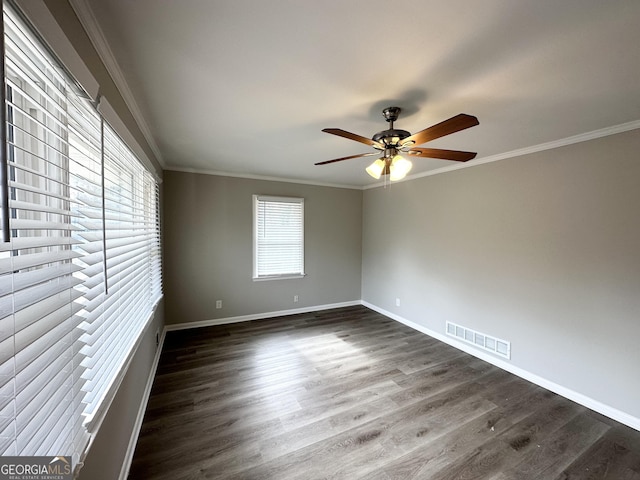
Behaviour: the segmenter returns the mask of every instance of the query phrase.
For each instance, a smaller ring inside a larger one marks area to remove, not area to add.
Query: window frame
[[[306,276],[305,269],[305,217],[304,198],[300,197],[293,197],[255,194],[252,196],[253,210],[253,272],[252,277],[253,281],[262,281],[304,278]],[[259,273],[259,228],[259,206],[260,202],[266,202],[290,204],[299,204],[301,209],[300,214],[300,247],[301,251],[300,260],[300,271],[285,273]]]
[[[5,91],[9,95],[1,102],[8,116],[4,119],[8,182],[6,202],[1,205],[9,210],[9,242],[0,242],[0,328],[0,455],[71,455],[76,474],[98,431],[163,296],[162,289],[159,186],[157,178],[99,111],[94,103],[37,34],[31,24],[13,4],[3,4],[5,51]],[[105,168],[117,163],[123,183],[110,190],[105,183]],[[118,151],[108,158],[105,131]],[[109,235],[134,229],[136,241],[130,241],[133,235]],[[114,307],[110,318],[103,310],[109,300]],[[108,325],[97,318],[116,319]],[[97,356],[96,349],[114,354]]]

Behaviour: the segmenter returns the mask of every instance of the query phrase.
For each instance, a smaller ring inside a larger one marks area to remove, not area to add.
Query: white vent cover
[[[511,352],[510,342],[493,337],[456,324],[448,321],[446,323],[446,333],[451,336],[480,348],[504,357],[510,360],[510,350]]]

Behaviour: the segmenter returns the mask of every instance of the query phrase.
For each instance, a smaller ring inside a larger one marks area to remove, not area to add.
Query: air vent
[[[446,332],[447,334],[460,340],[493,353],[504,357],[510,360],[510,342],[493,337],[447,321],[446,324]]]

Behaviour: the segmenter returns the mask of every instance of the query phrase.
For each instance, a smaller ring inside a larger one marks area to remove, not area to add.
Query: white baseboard
[[[126,480],[129,472],[142,423],[167,332],[171,331],[234,323],[275,317],[358,305],[362,305],[418,331],[492,364],[519,377],[538,385],[634,429],[640,431],[640,419],[603,403],[518,367],[503,359],[476,349],[471,346],[446,335],[429,329],[365,301],[353,301],[287,310],[209,320],[173,325],[168,325],[164,327],[145,389],[120,475],[118,480]]]
[[[242,322],[246,321],[263,319],[295,314],[311,312],[358,305],[363,303],[359,300],[355,301],[345,302],[287,310],[268,312],[260,314],[248,315],[209,320],[173,325],[166,325],[163,329],[146,384],[141,403],[139,407],[134,426],[120,473],[119,480],[126,480],[129,474],[130,469],[149,398],[156,373],[167,332],[171,331]]]
[[[130,469],[138,439],[155,377],[167,331],[166,326],[161,334],[146,384],[141,403],[139,407],[135,422],[120,473],[119,480],[126,480],[129,474]]]
[[[458,341],[454,338],[429,329],[365,301],[361,301],[362,305],[414,329],[481,359],[515,375],[542,387],[577,403],[634,429],[640,431],[640,419],[589,397],[518,367],[503,359],[481,351],[463,342]]]
[[[238,316],[176,324],[172,324],[165,327],[166,331],[171,331],[227,324],[236,323],[254,320],[258,320],[282,316],[312,312],[358,305],[363,303],[359,300],[353,301],[336,303],[285,310],[275,311],[256,314]]]

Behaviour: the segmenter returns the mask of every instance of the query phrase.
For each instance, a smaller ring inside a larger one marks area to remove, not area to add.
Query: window
[[[69,77],[12,8],[4,6],[6,81],[7,144],[9,211],[10,242],[0,242],[0,455],[70,455],[77,466],[112,397],[128,361],[161,296],[157,184]]]
[[[253,195],[254,217],[254,267],[253,278],[257,280],[279,278],[295,278],[304,276],[304,198],[296,198],[280,197]]]

